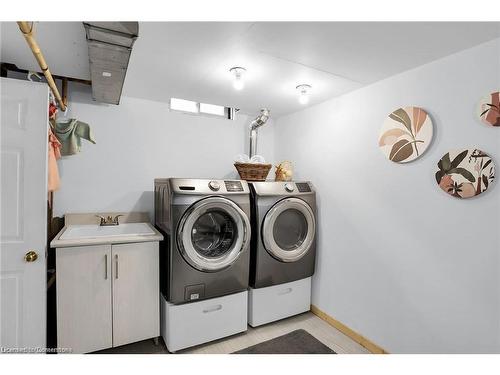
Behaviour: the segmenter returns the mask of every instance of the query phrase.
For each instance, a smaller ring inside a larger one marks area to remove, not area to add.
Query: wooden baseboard
[[[359,344],[364,347],[372,353],[377,354],[389,354],[388,352],[379,346],[342,323],[321,310],[317,307],[311,304],[311,312],[323,320],[343,333]]]

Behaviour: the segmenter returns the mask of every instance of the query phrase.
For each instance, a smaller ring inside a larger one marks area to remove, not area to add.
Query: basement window
[[[175,98],[171,98],[170,105],[170,109],[173,110],[183,112],[193,113],[197,113],[199,112],[198,103],[193,101],[186,100]]]
[[[217,116],[225,116],[225,108],[224,106],[208,104],[204,103],[200,103],[199,107],[200,113],[209,114]]]
[[[234,119],[234,115],[238,110],[234,108],[211,104],[205,103],[201,103],[193,101],[183,99],[175,98],[171,98],[170,103],[170,111],[176,111],[188,114],[192,114],[205,116],[229,119]]]

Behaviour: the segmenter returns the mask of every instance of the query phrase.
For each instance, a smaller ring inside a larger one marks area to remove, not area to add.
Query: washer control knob
[[[216,181],[210,181],[208,185],[211,190],[214,191],[218,191],[220,188],[220,186],[218,182]]]
[[[286,183],[285,186],[285,190],[288,192],[292,192],[294,191],[294,187],[292,183]]]

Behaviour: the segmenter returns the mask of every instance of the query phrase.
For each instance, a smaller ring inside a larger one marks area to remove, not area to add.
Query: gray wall
[[[434,176],[437,161],[450,149],[478,147],[491,155],[498,166],[500,159],[500,130],[482,125],[475,117],[476,105],[481,97],[500,88],[500,40],[496,40],[390,78],[354,92],[277,120],[275,132],[275,154],[277,160],[287,159],[294,161],[297,179],[310,179],[318,189],[319,216],[317,269],[313,284],[313,304],[392,353],[500,352],[499,302],[500,246],[500,186],[493,185],[486,193],[473,199],[459,200],[447,195],[436,184]],[[409,105],[420,106],[429,112],[435,127],[434,142],[423,157],[409,164],[399,165],[387,160],[377,146],[379,131],[385,117],[394,109]]]
[[[119,106],[98,104],[91,101],[90,92],[77,87],[70,88],[70,106],[67,116],[76,118],[91,125],[97,144],[82,141],[82,153],[73,156],[63,157],[59,164],[61,179],[61,189],[55,193],[54,215],[61,215],[65,213],[107,211],[148,211],[153,219],[153,180],[158,177],[238,178],[233,164],[234,156],[244,152],[248,153],[248,126],[253,117],[238,115],[235,121],[170,112],[168,104],[127,97],[123,97]],[[273,125],[271,121],[260,129],[259,148],[257,152],[273,163]]]
[[[500,87],[500,39],[380,82],[368,87],[269,123],[261,131],[260,152],[270,161],[293,160],[297,179],[310,179],[318,189],[319,215],[318,263],[313,288],[313,304],[391,352],[500,352],[499,302],[500,190],[495,186],[478,198],[461,201],[448,196],[435,185],[434,176],[436,162],[449,148],[478,147],[489,153],[498,165],[500,161],[500,131],[482,125],[475,119],[475,108],[480,97]],[[250,118],[241,115],[235,122],[171,113],[167,104],[125,97],[119,106],[99,105],[91,102],[89,93],[71,89],[70,116],[91,123],[98,145],[83,144],[82,154],[62,159],[60,165],[62,188],[55,196],[55,215],[68,212],[153,210],[153,178],[163,176],[234,177],[233,157],[247,148],[247,129]],[[401,105],[421,106],[429,112],[435,124],[435,140],[424,156],[408,165],[397,165],[388,161],[379,150],[377,144],[379,130],[386,115]]]

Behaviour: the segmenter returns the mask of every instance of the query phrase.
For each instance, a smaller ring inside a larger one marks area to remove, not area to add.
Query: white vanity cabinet
[[[71,348],[74,353],[84,353],[112,347],[112,293],[111,256],[111,245],[96,245],[61,248],[56,249],[57,289],[57,331],[58,347],[65,348]]]
[[[155,236],[155,241],[141,242],[96,244],[66,247],[56,247],[57,293],[57,330],[58,348],[72,348],[73,353],[86,353],[160,336],[159,315],[159,243]]]
[[[159,257],[158,242],[146,242],[142,243],[133,243],[112,245],[113,275],[112,285],[113,327],[113,346],[118,346],[142,340],[160,335],[159,318],[159,294]]]

